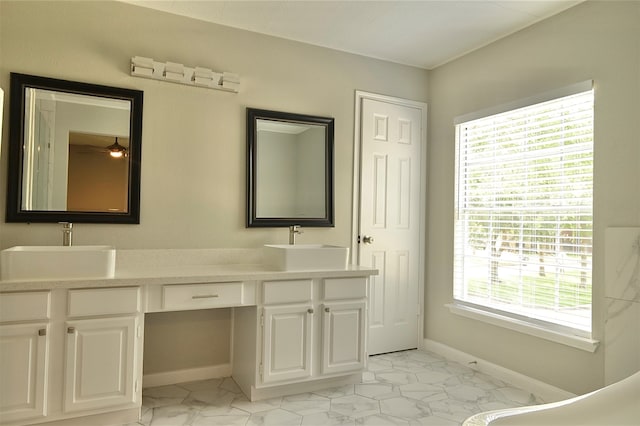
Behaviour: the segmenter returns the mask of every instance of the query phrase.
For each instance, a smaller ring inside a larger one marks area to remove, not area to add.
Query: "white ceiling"
[[[302,0],[276,1],[212,0],[204,1],[182,0],[121,0],[137,5],[224,25],[389,61],[430,69],[443,64],[577,4],[583,0],[509,0],[505,1],[477,0],[464,1],[454,0],[407,0],[385,1],[355,0],[332,1],[328,0],[312,1]]]

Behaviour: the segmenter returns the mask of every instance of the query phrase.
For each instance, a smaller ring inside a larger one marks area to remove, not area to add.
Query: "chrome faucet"
[[[63,236],[63,240],[62,245],[65,246],[72,246],[73,226],[73,224],[69,222],[58,222],[63,225],[63,231],[62,229]]]
[[[294,246],[295,242],[295,238],[296,234],[301,234],[304,232],[300,229],[300,225],[291,225],[293,226],[289,226],[289,244]]]

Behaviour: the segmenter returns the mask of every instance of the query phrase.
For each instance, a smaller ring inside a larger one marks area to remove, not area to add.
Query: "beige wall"
[[[450,314],[444,305],[452,301],[454,150],[454,117],[588,79],[595,80],[595,158],[593,280],[595,338],[602,339],[604,326],[604,230],[611,226],[637,225],[640,220],[640,198],[637,194],[640,179],[640,2],[586,2],[585,3],[432,71],[429,76],[430,111],[428,193],[428,248],[425,333],[426,337],[573,392],[581,393],[603,385],[603,347],[593,354]]]
[[[427,71],[260,35],[154,11],[118,2],[23,2],[1,1],[0,6],[0,85],[8,92],[10,71],[144,90],[141,225],[76,225],[74,239],[78,245],[99,242],[122,248],[178,248],[257,247],[265,243],[287,242],[287,232],[282,229],[245,229],[245,160],[246,154],[245,107],[253,107],[335,117],[335,145],[336,228],[307,230],[301,240],[350,245],[354,94],[356,89],[425,101]],[[235,94],[132,77],[129,72],[130,58],[137,55],[238,73],[242,80],[241,94]],[[60,239],[60,226],[52,224],[0,224],[2,248],[20,244],[57,244]],[[7,149],[2,149],[2,173],[5,177]],[[0,199],[0,210],[4,211],[4,185]]]
[[[335,117],[335,228],[306,229],[299,242],[328,243],[349,246],[351,237],[354,103],[355,89],[424,101],[427,97],[427,71],[274,38],[171,15],[117,2],[15,2],[2,0],[0,4],[0,86],[8,92],[10,71],[144,90],[144,106],[142,153],[141,225],[107,225],[77,224],[74,228],[74,244],[110,244],[121,249],[154,248],[192,248],[259,247],[266,243],[286,243],[288,236],[286,229],[245,229],[246,106]],[[152,349],[146,352],[145,363],[154,372],[201,366],[204,359],[214,363],[228,356],[228,342],[223,339],[211,341],[206,323],[198,320],[200,314],[186,313],[148,320],[147,337],[162,335],[167,353]],[[130,58],[137,55],[241,74],[242,86],[240,95],[132,77],[129,71]],[[0,225],[0,248],[31,244],[60,244],[61,230],[58,224],[7,224],[2,221]],[[5,212],[5,186],[8,134],[8,98],[7,92],[0,168],[0,211]],[[180,356],[179,342],[186,338],[202,343],[188,356]],[[228,330],[229,318],[222,315],[217,324]],[[183,327],[163,327],[172,322],[183,323]]]
[[[210,309],[206,310],[145,314],[145,323],[144,348],[145,353],[143,371],[144,375],[197,367],[227,364],[231,362],[229,349],[231,313],[230,309]]]

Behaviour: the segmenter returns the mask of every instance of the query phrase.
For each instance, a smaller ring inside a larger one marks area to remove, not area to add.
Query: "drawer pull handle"
[[[75,327],[68,327],[67,329],[67,333],[70,334],[74,334],[75,332]]]
[[[310,314],[313,314],[314,312],[315,311],[311,308],[310,308],[306,311]]]
[[[330,308],[329,307],[325,307],[324,310],[327,314],[328,313],[330,312]]]
[[[212,295],[196,295],[192,296],[192,299],[203,299],[214,298],[218,298],[219,296],[218,294],[214,294]]]
[[[43,328],[44,329],[39,329],[38,331],[38,335],[41,336],[46,336],[47,332],[47,330]]]

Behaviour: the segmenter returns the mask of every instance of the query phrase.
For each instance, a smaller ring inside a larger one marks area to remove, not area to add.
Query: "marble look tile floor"
[[[231,378],[215,379],[144,389],[141,422],[124,426],[194,426],[217,425],[267,426],[378,425],[459,425],[470,415],[483,411],[536,404],[541,402],[535,395],[513,387],[506,383],[426,351],[414,350],[369,357],[368,370],[363,373],[361,383],[335,388],[254,402],[249,402]]]

